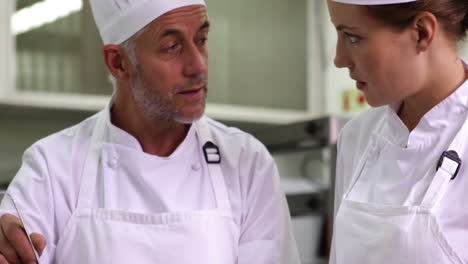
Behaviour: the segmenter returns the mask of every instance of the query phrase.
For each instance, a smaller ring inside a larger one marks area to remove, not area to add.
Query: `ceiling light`
[[[27,32],[34,29],[53,22],[59,19],[80,11],[82,8],[83,4],[82,0],[44,0],[17,11],[12,18],[12,31],[15,35]]]

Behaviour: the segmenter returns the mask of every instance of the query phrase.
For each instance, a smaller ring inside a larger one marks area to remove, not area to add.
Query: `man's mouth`
[[[191,94],[196,93],[202,90],[204,88],[202,87],[200,88],[193,89],[187,90],[185,90],[178,93],[180,94]]]
[[[206,90],[206,85],[202,85],[204,86],[200,86],[193,88],[192,88],[185,90],[179,92],[178,94],[188,99],[193,100],[197,100],[201,99],[204,95],[204,91]]]

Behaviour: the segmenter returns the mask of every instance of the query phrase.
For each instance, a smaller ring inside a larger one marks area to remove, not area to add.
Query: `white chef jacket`
[[[209,175],[202,165],[206,161],[199,150],[200,145],[193,125],[185,139],[169,157],[159,157],[148,153],[139,165],[125,164],[125,160],[120,160],[111,153],[106,153],[106,145],[118,145],[131,151],[143,151],[138,141],[132,136],[112,124],[108,113],[106,123],[107,127],[97,181],[94,202],[94,207],[128,211],[139,213],[155,214],[168,212],[213,209],[216,204]],[[240,230],[238,263],[263,263],[273,255],[276,263],[299,263],[296,245],[293,237],[289,212],[284,194],[280,189],[278,172],[274,160],[263,145],[252,136],[235,128],[229,128],[211,119],[207,118],[211,133],[221,152],[221,168],[224,175],[233,215]],[[96,114],[81,123],[36,142],[24,153],[22,166],[7,190],[15,199],[22,213],[29,231],[43,234],[47,241],[47,246],[41,259],[41,263],[50,263],[55,255],[55,250],[65,226],[76,208],[82,172],[92,132],[97,119]],[[14,212],[11,204],[4,199],[0,207],[0,214]],[[134,176],[143,174],[134,170],[154,169],[154,174],[149,177]]]
[[[335,217],[342,200],[344,192],[348,189],[352,176],[366,148],[379,125],[383,122],[380,134],[392,147],[383,147],[378,144],[370,145],[372,161],[368,160],[366,167],[354,186],[349,195],[348,199],[358,202],[392,205],[416,205],[420,204],[425,193],[416,190],[427,190],[435,173],[437,163],[442,152],[446,150],[463,123],[468,121],[468,80],[452,94],[425,114],[411,134],[397,114],[400,104],[369,109],[347,123],[341,132],[338,142],[338,151],[336,175],[334,213]],[[459,154],[463,163],[456,179],[450,183],[446,192],[436,209],[435,213],[445,237],[456,252],[468,263],[468,252],[466,248],[468,241],[468,203],[466,199],[468,191],[468,143]],[[330,264],[335,264],[334,256],[335,252],[334,243],[332,244]],[[356,243],[356,241],[350,241],[346,243]]]

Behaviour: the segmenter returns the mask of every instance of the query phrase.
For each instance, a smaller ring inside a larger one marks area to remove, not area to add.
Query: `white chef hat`
[[[331,1],[349,4],[360,5],[377,5],[396,4],[405,3],[419,1],[417,0],[333,0]]]
[[[89,0],[90,2],[94,18],[99,31],[105,45],[110,44],[120,44],[158,17],[174,9],[191,5],[202,5],[206,6],[204,0]]]

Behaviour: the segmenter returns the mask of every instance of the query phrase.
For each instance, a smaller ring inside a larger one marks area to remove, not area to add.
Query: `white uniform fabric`
[[[338,2],[347,4],[362,5],[381,5],[394,4],[398,4],[412,2],[419,1],[417,0],[333,0],[331,1]]]
[[[415,191],[426,191],[422,202],[418,205],[392,205],[358,202],[349,199],[349,194],[353,187],[355,182],[366,169],[366,162],[375,162],[373,153],[368,150],[375,143],[371,141],[353,175],[351,182],[343,198],[335,219],[334,246],[337,263],[348,263],[352,264],[369,263],[449,263],[460,264],[464,263],[447,241],[434,214],[439,201],[443,197],[448,186],[454,178],[458,169],[461,164],[447,157],[443,157],[441,165],[435,174],[428,189]],[[465,142],[465,136],[468,131],[468,122],[465,122],[463,127],[447,149],[459,153]],[[350,243],[350,241],[359,241],[359,243]]]
[[[110,44],[114,44],[118,45],[122,43],[148,24],[160,16],[170,11],[181,7],[193,5],[201,5],[206,6],[204,0],[123,0],[89,0],[91,5],[93,15],[101,36],[105,45]]]
[[[262,144],[251,136],[236,129],[226,127],[205,117],[213,140],[220,149],[222,159],[221,166],[233,219],[229,222],[229,217],[224,216],[226,221],[212,221],[220,217],[192,217],[203,211],[216,212],[218,208],[216,190],[208,172],[208,166],[200,149],[195,129],[192,125],[186,138],[171,156],[162,158],[144,153],[136,139],[110,123],[109,112],[105,111],[105,129],[97,175],[94,179],[95,190],[87,189],[92,195],[91,208],[80,209],[81,184],[87,152],[98,115],[92,117],[75,126],[41,140],[25,152],[22,167],[7,190],[17,201],[30,231],[41,233],[46,237],[48,243],[40,263],[94,263],[97,257],[100,263],[119,263],[108,253],[115,252],[120,261],[134,261],[147,264],[140,255],[158,245],[165,248],[165,258],[150,260],[155,263],[185,263],[189,260],[210,263],[247,263],[299,263],[296,246],[293,238],[288,208],[279,184],[279,179],[275,163]],[[154,232],[169,232],[170,227],[181,227],[177,234],[165,242],[154,237]],[[205,238],[209,238],[210,245],[201,237],[198,252],[188,250],[195,240],[191,240],[186,231],[192,235],[206,233]],[[132,236],[130,249],[122,249],[125,244],[119,235],[129,235],[140,228],[142,232],[134,234],[142,238]],[[193,225],[161,225],[150,227],[154,223],[183,222],[189,218],[194,220]],[[1,207],[1,212],[12,212],[12,205],[3,199]],[[88,215],[93,211],[93,217],[88,217],[78,224],[77,216]],[[102,224],[108,220],[118,220],[122,222],[109,225]],[[74,246],[74,242],[85,247],[82,251]],[[232,261],[224,261],[231,255],[235,255]],[[192,259],[199,257],[206,257],[215,262],[204,259]],[[73,235],[97,233],[93,236]],[[84,262],[84,256],[88,256],[92,259]],[[145,228],[134,223],[148,224]],[[182,240],[188,244],[177,244]],[[173,262],[169,256],[175,256]]]
[[[92,208],[92,200],[98,172],[102,141],[105,131],[106,110],[99,114],[96,126],[93,132],[90,149],[84,167],[77,209],[67,224],[57,246],[55,263],[68,263],[72,264],[91,263],[111,263],[115,264],[132,262],[139,263],[191,263],[195,260],[208,264],[227,263],[233,263],[237,262],[239,230],[233,219],[223,175],[218,163],[208,163],[208,171],[214,191],[216,203],[216,209],[187,212],[173,212],[155,215],[151,214],[141,214],[103,208]],[[194,124],[200,144],[200,152],[204,144],[213,141],[203,118]],[[206,248],[216,249],[207,251]],[[108,249],[99,250],[104,247]]]
[[[330,263],[468,263],[468,253],[465,249],[468,239],[468,205],[464,200],[468,186],[468,174],[465,161],[455,179],[446,183],[439,181],[435,175],[437,162],[441,154],[449,148],[456,148],[463,163],[467,156],[468,145],[465,138],[468,131],[465,126],[458,139],[454,140],[461,127],[467,122],[468,110],[468,80],[452,94],[428,112],[410,134],[395,112],[399,105],[370,109],[348,123],[343,130],[339,138],[335,196],[335,222]],[[440,201],[436,199],[429,203],[431,195],[439,195]],[[358,247],[354,253],[348,253],[354,247]],[[381,130],[378,126],[383,121]]]

